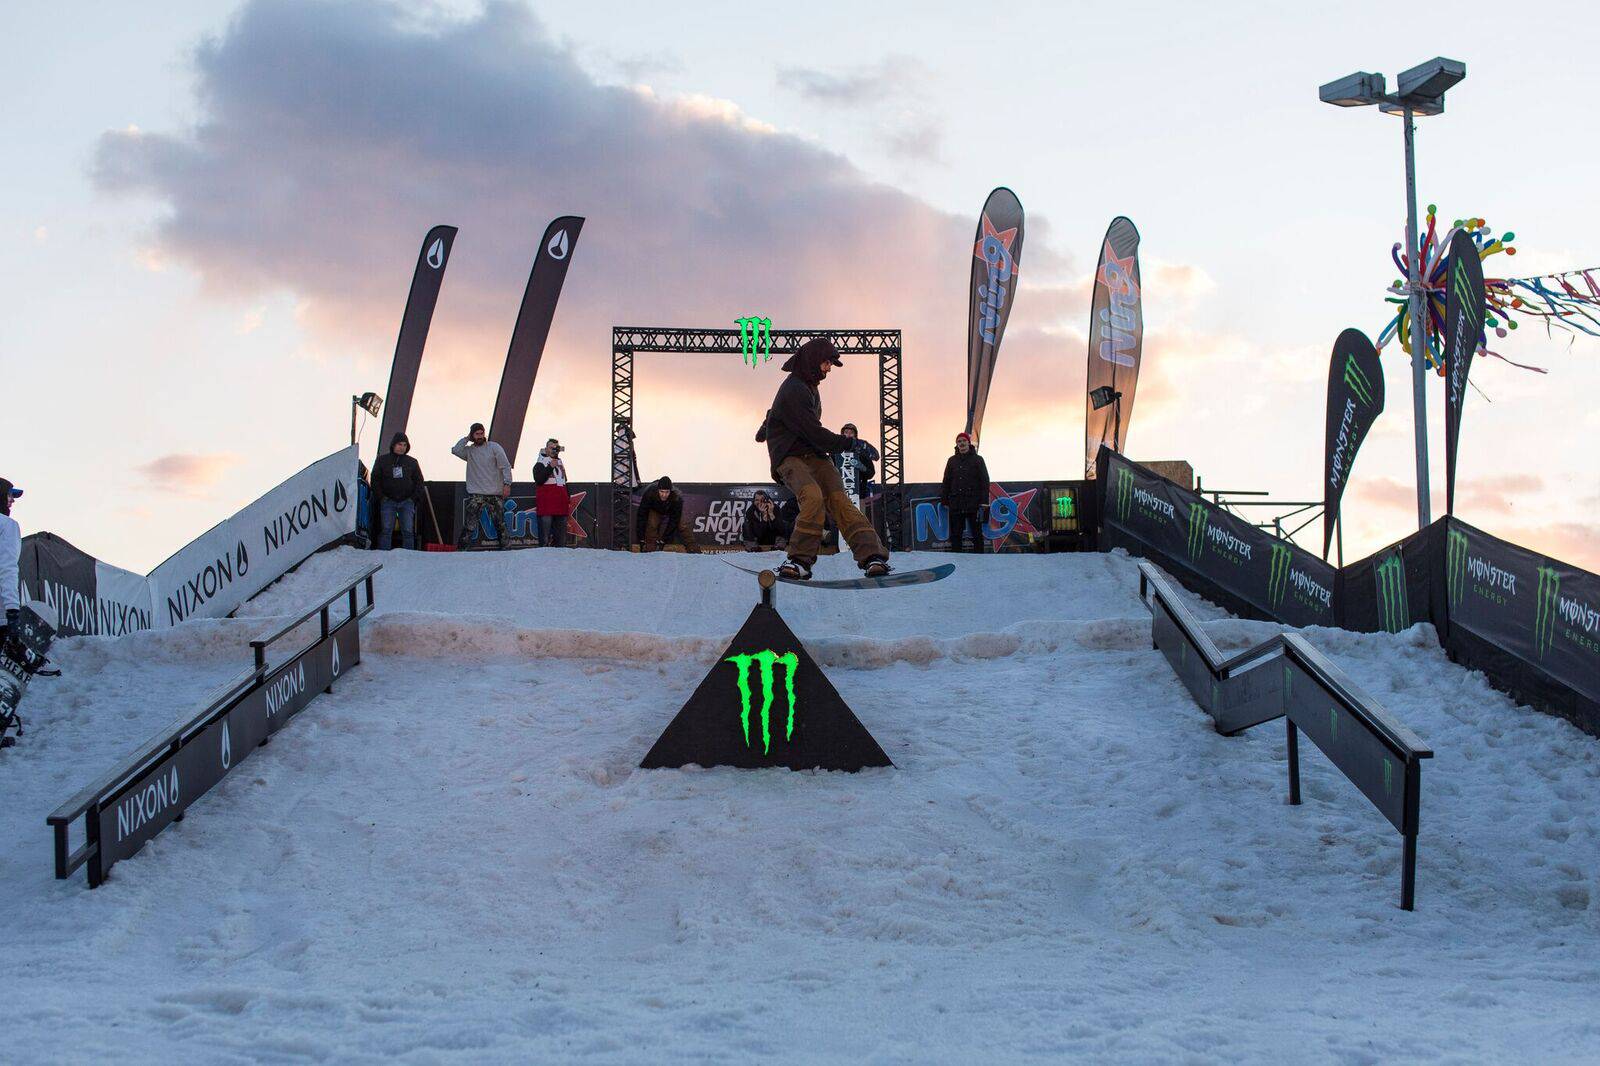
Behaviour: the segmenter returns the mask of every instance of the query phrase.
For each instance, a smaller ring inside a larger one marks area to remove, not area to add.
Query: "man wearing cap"
[[[973,553],[983,552],[982,511],[989,499],[989,477],[985,461],[977,452],[968,433],[957,434],[954,453],[947,462],[941,487],[941,499],[950,517],[950,542],[952,550],[962,551],[965,534],[970,530]]]
[[[19,571],[21,534],[19,525],[11,516],[12,502],[22,495],[22,490],[14,487],[10,481],[0,477],[0,605],[3,609],[4,626],[0,626],[0,646],[3,646],[9,627],[15,623],[21,607],[19,591],[20,583]]]
[[[479,515],[485,511],[491,516],[491,526],[496,529],[500,548],[508,546],[502,501],[510,496],[513,478],[512,468],[501,446],[488,440],[483,423],[473,423],[468,436],[461,439],[452,449],[452,453],[467,463],[465,488],[467,493],[466,510],[463,532],[478,529]]]
[[[832,517],[859,566],[870,577],[890,573],[889,554],[869,522],[847,496],[831,454],[853,449],[853,439],[822,427],[819,386],[835,366],[843,366],[834,345],[826,338],[814,338],[802,346],[781,368],[788,374],[778,389],[756,439],[767,444],[773,476],[794,494],[800,509],[788,547],[789,558],[778,572],[786,578],[810,579],[827,518]]]

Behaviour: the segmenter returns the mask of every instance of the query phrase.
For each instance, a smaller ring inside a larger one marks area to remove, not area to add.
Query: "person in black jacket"
[[[397,516],[400,522],[402,547],[409,550],[416,548],[417,501],[425,490],[425,482],[419,464],[409,453],[409,438],[402,432],[397,432],[392,439],[390,451],[376,459],[371,479],[372,490],[378,501],[378,530],[377,545],[379,550],[389,550],[392,545],[392,532]]]
[[[751,505],[745,513],[741,538],[746,551],[762,551],[786,547],[789,529],[785,523],[783,517],[767,492],[763,490],[757,490]]]
[[[941,489],[941,500],[950,515],[950,540],[952,550],[962,551],[966,532],[971,531],[972,552],[983,552],[982,512],[989,499],[989,477],[985,461],[977,452],[968,433],[957,434],[954,454],[947,461]]]
[[[854,423],[845,423],[841,429],[841,436],[852,442],[850,447],[833,453],[832,458],[841,475],[841,480],[849,494],[862,501],[866,500],[871,494],[871,481],[875,472],[875,464],[880,458],[879,452],[869,443],[859,439],[857,428]]]
[[[700,549],[682,520],[683,500],[681,492],[673,487],[670,477],[664,476],[646,489],[639,503],[636,518],[636,535],[641,551],[659,550],[671,541],[679,544],[686,552],[698,554]]]
[[[853,447],[850,439],[822,427],[819,386],[834,366],[843,366],[833,343],[826,338],[815,338],[805,343],[781,368],[787,373],[755,438],[766,443],[774,478],[787,487],[799,502],[799,515],[788,545],[789,558],[779,571],[786,578],[809,579],[819,550],[826,519],[831,517],[842,533],[858,565],[871,577],[890,573],[889,554],[873,528],[847,496],[830,454]]]

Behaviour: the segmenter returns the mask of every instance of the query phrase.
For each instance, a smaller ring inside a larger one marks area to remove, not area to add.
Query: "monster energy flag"
[[[983,208],[974,246],[970,283],[966,430],[975,440],[979,438],[988,395],[1003,334],[1009,318],[1024,238],[1024,211],[1017,196],[1006,187],[993,189]]]
[[[1128,218],[1120,216],[1114,219],[1105,234],[1095,278],[1088,349],[1086,386],[1089,393],[1106,385],[1121,398],[1096,410],[1092,400],[1086,399],[1085,446],[1085,476],[1094,477],[1096,456],[1102,444],[1119,452],[1125,449],[1141,358],[1143,329],[1140,272],[1137,257],[1140,233]]]
[[[1364,333],[1354,328],[1344,330],[1337,338],[1333,347],[1328,381],[1325,444],[1324,507],[1324,544],[1322,555],[1326,557],[1357,450],[1385,405],[1384,381],[1377,351]]]
[[[1276,538],[1228,512],[1106,449],[1106,483],[1102,519],[1102,551],[1116,546],[1152,558],[1176,576],[1194,575],[1203,592],[1239,613],[1252,613],[1296,626],[1334,624],[1334,568],[1291,543]]]
[[[500,445],[514,468],[529,401],[564,280],[584,219],[576,216],[562,216],[551,222],[545,231],[530,274],[513,332],[488,437]]]
[[[426,235],[416,264],[396,346],[378,443],[380,453],[387,450],[394,435],[406,429],[427,336],[457,228],[441,224],[433,228]]]
[[[1482,341],[1486,299],[1481,260],[1475,243],[1465,231],[1458,230],[1451,241],[1447,284],[1444,344],[1444,364],[1446,376],[1446,431],[1447,513],[1453,513],[1453,496],[1461,419],[1471,362]]]

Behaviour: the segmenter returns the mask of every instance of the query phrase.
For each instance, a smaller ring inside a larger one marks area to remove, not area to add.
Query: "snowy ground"
[[[709,557],[568,552],[386,557],[363,664],[100,888],[53,880],[45,814],[249,660],[245,642],[373,558],[347,550],[320,556],[248,607],[249,617],[112,640],[62,642],[63,679],[33,686],[24,745],[0,755],[0,945],[6,1061],[579,1060],[998,1061],[1066,1057],[1106,1060],[1593,1060],[1600,1057],[1600,742],[1507,700],[1447,661],[1424,626],[1394,637],[1312,629],[1306,634],[1436,748],[1425,768],[1417,912],[1397,909],[1399,836],[1313,749],[1304,748],[1305,806],[1286,807],[1283,732],[1275,723],[1233,739],[1217,736],[1150,645],[1133,562],[1120,556],[968,557],[939,585],[856,595],[781,588],[779,608],[898,766],[857,775],[634,769],[754,602],[753,581]],[[1200,605],[1220,646],[1239,649],[1272,630]]]

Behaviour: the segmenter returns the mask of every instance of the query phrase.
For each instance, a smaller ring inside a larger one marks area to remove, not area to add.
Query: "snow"
[[[1119,555],[960,558],[955,576],[936,585],[855,594],[780,587],[779,608],[897,765],[859,774],[635,769],[751,608],[755,583],[715,558],[570,551],[384,556],[361,664],[97,890],[53,879],[47,813],[250,661],[246,641],[327,594],[376,556],[343,549],[316,557],[230,619],[58,645],[65,677],[31,687],[23,744],[0,755],[0,884],[6,1061],[300,1060],[525,1061],[753,1060],[844,1061],[1530,1059],[1573,1062],[1600,1058],[1600,742],[1508,699],[1447,660],[1426,626],[1397,635],[1303,632],[1437,751],[1424,770],[1417,912],[1397,908],[1400,837],[1312,747],[1302,745],[1304,806],[1287,807],[1283,728],[1274,722],[1235,739],[1218,736],[1151,645],[1133,561]],[[1230,653],[1274,631],[1193,600],[1221,649]],[[844,576],[849,561],[825,558],[818,576]],[[902,568],[949,558],[898,556]]]

